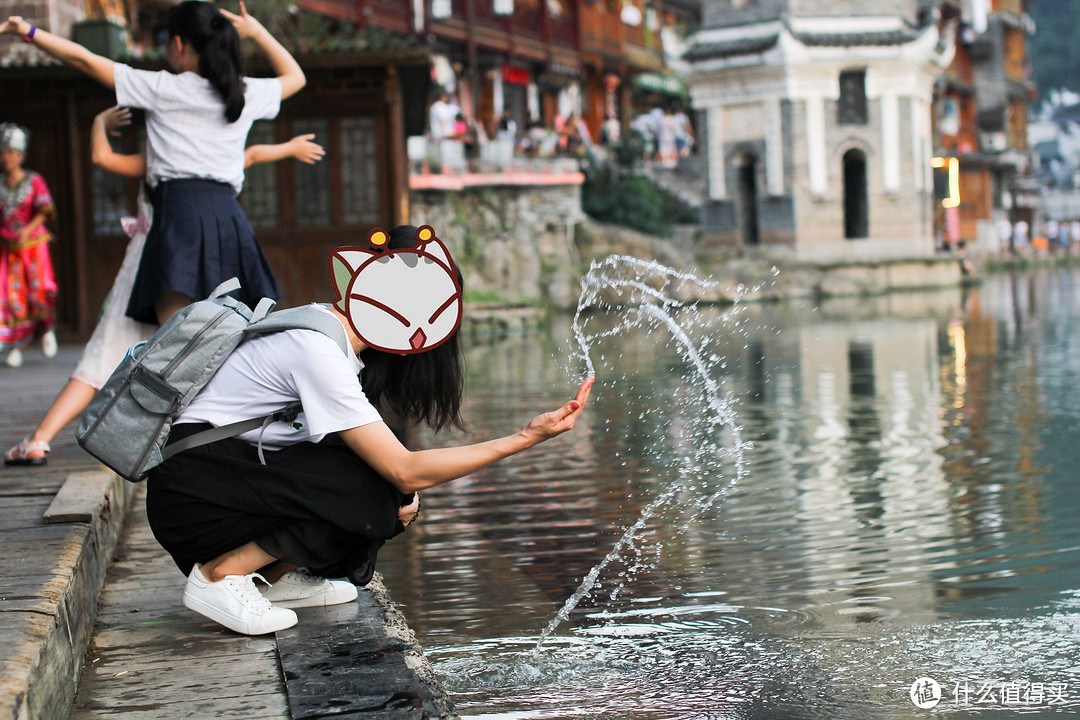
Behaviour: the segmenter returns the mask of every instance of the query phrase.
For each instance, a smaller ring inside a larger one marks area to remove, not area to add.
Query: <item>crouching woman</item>
[[[188,578],[183,601],[187,607],[241,634],[264,634],[290,627],[298,621],[292,608],[350,602],[372,576],[377,549],[414,519],[420,503],[415,492],[459,478],[572,429],[588,398],[592,379],[581,384],[575,398],[556,410],[539,415],[515,434],[472,445],[415,451],[405,448],[378,411],[437,428],[461,424],[463,369],[457,334],[462,309],[461,278],[444,246],[427,227],[372,231],[367,248],[342,248],[331,254],[337,301],[322,309],[336,319],[353,352],[346,354],[331,336],[301,328],[253,337],[240,345],[173,425],[171,443],[211,427],[267,415],[298,399],[303,408],[293,423],[277,422],[243,435],[184,450],[153,470],[148,480],[147,511],[153,534]]]

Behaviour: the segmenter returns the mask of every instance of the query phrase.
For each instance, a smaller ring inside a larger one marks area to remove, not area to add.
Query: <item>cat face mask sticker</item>
[[[389,233],[379,227],[368,234],[369,247],[344,247],[335,249],[330,256],[331,270],[337,297],[333,306],[345,315],[354,331],[367,346],[387,352],[410,354],[429,350],[446,341],[459,327],[463,310],[462,290],[449,252],[430,226],[424,225],[416,230],[416,243],[413,247],[394,249],[388,247]]]

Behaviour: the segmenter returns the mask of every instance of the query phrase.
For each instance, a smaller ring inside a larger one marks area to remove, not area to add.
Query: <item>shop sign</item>
[[[633,83],[638,87],[644,90],[682,96],[687,93],[687,87],[684,81],[678,77],[670,74],[658,73],[643,73],[633,77]]]
[[[529,70],[508,65],[502,65],[502,77],[503,81],[511,84],[524,86],[529,84],[530,76]]]

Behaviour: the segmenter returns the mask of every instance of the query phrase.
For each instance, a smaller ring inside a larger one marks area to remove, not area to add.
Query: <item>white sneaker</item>
[[[184,594],[184,606],[237,632],[248,635],[261,635],[289,628],[297,623],[298,618],[292,610],[272,606],[260,593],[252,579],[262,577],[256,573],[245,575],[229,575],[217,582],[210,582],[201,574],[200,565],[196,564],[188,578]]]
[[[6,364],[10,367],[16,368],[21,366],[23,362],[22,354],[20,350],[17,348],[8,352],[6,359]]]
[[[58,343],[54,332],[51,328],[42,336],[42,351],[45,357],[52,358],[56,356],[58,351]]]
[[[356,586],[346,581],[335,581],[313,576],[304,567],[284,574],[270,586],[260,588],[263,598],[282,608],[295,608],[336,605],[353,601],[359,596]]]

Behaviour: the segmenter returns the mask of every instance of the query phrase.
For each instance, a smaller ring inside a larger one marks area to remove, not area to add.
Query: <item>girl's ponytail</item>
[[[166,19],[167,29],[169,37],[179,36],[184,42],[191,44],[199,58],[199,74],[211,83],[223,101],[226,120],[231,123],[239,119],[245,104],[240,39],[234,27],[211,3],[200,0],[186,0],[169,9]]]
[[[208,80],[221,96],[225,106],[225,114],[227,121],[231,123],[239,119],[245,104],[243,75],[239,36],[232,24],[219,12],[215,10],[210,21],[210,35],[207,44],[199,53],[199,70],[201,75]]]

